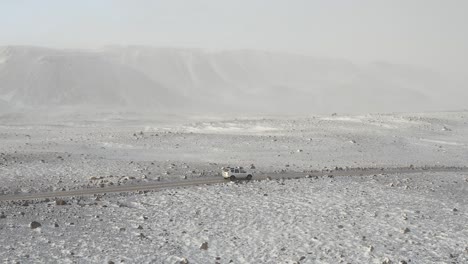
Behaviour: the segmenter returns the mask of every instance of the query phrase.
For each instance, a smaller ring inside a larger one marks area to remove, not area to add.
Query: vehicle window
[[[235,169],[235,173],[239,173],[239,170],[237,169]]]
[[[231,169],[231,172],[234,172],[234,169]]]
[[[242,169],[241,168],[240,173],[246,173],[246,171]]]

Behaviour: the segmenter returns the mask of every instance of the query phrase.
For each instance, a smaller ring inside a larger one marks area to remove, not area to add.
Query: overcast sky
[[[468,1],[462,0],[300,0],[127,0],[0,0],[0,45],[34,45],[73,48],[97,48],[111,44],[193,47],[212,49],[252,49],[282,51],[328,57],[343,58],[361,62],[379,60],[424,66],[460,76],[468,76]]]

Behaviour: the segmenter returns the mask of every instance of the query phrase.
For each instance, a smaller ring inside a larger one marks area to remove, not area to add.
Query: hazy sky
[[[0,0],[0,45],[36,45],[56,47],[95,48],[110,44],[197,47],[211,49],[248,49],[275,50],[329,57],[334,57],[362,61],[384,60],[399,63],[420,65],[462,76],[468,74],[468,1],[460,0],[286,0],[148,0]]]

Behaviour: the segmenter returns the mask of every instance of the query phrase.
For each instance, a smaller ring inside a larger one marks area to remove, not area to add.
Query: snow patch
[[[439,144],[446,145],[459,146],[463,146],[466,145],[461,143],[455,142],[439,140],[435,140],[431,139],[420,138],[421,141],[426,142]]]

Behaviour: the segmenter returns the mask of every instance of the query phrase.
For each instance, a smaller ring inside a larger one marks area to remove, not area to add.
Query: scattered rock
[[[182,259],[175,263],[180,264],[189,264],[189,262],[186,258],[182,258]]]
[[[406,213],[402,215],[402,219],[405,220],[409,219],[408,218]]]
[[[410,232],[410,229],[408,228],[404,228],[403,230],[402,228],[402,233],[405,234]]]
[[[340,229],[345,228],[343,227],[345,226],[341,225],[336,226]]]
[[[138,225],[137,229],[142,230],[144,228],[140,225]]]
[[[58,223],[54,223],[54,227],[57,228],[59,227]]]
[[[202,245],[200,247],[201,250],[207,250],[208,248],[208,242],[206,242],[202,243]]]
[[[400,264],[406,264],[408,263],[404,260],[400,260],[399,263]]]
[[[451,211],[456,212],[459,210],[457,208],[452,208],[454,209]]]
[[[390,259],[386,257],[385,259],[384,257],[384,261],[383,259],[382,264],[391,264],[392,263]]]
[[[56,200],[56,205],[60,206],[67,205],[67,203],[63,200]]]
[[[370,251],[368,252],[373,252],[374,248],[373,246],[369,246],[368,250]]]
[[[38,222],[34,221],[30,223],[30,227],[31,229],[35,229],[41,227],[41,224]]]
[[[299,153],[304,151],[302,149],[298,149],[297,152]]]

